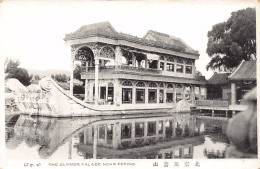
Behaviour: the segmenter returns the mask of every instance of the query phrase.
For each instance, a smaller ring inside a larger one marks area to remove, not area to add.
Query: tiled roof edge
[[[244,62],[246,60],[242,60],[242,61],[233,73],[231,73],[231,74],[228,78],[228,79],[232,79],[232,76],[237,72]]]

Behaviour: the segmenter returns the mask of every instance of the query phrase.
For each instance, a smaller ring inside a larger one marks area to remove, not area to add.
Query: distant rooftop
[[[212,77],[208,80],[208,84],[213,85],[224,85],[229,83],[228,75],[229,77],[230,73],[229,73],[214,73]]]
[[[167,49],[176,51],[180,52],[189,53],[197,55],[199,55],[198,51],[194,50],[183,41],[179,38],[169,35],[151,30],[149,30],[143,38],[138,37],[123,33],[120,33],[115,30],[109,22],[100,22],[102,23],[97,23],[83,26],[74,32],[69,34],[66,34],[64,40],[82,39],[83,38],[98,36],[118,40],[123,40],[140,44]]]
[[[253,61],[242,61],[238,67],[236,69],[229,77],[230,80],[256,80],[257,73],[256,72],[256,60],[251,60]]]

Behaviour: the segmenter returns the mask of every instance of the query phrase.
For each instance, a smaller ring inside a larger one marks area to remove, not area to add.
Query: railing
[[[116,71],[131,72],[140,73],[144,74],[142,73],[155,74],[162,74],[162,70],[147,68],[138,67],[134,67],[126,65],[119,65],[115,66],[99,66],[99,72],[107,72]],[[95,67],[83,67],[81,71],[83,72],[94,73],[95,71]]]
[[[228,107],[229,105],[229,104],[227,100],[197,100],[196,102],[196,106],[212,107]]]

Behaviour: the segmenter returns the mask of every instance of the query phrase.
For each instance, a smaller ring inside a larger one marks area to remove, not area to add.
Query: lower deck
[[[95,79],[86,79],[85,84],[85,97],[84,102],[95,105],[109,106],[110,108],[115,107],[119,107],[123,110],[133,109],[173,109],[180,100],[184,100],[192,104],[198,99],[202,99],[206,97],[206,93],[205,88],[197,85],[191,84],[172,83],[168,82],[146,81],[141,80],[121,79],[98,79],[98,90],[95,89]],[[99,92],[96,97],[95,92]]]

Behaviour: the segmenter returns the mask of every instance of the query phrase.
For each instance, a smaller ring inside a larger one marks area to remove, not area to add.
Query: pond
[[[102,159],[116,159],[120,158],[127,159],[180,159],[189,158],[194,159],[217,158],[225,158],[225,149],[228,144],[228,140],[223,134],[209,131],[205,132],[204,126],[197,120],[196,116],[185,113],[176,113],[172,114],[162,113],[158,115],[154,114],[142,115],[107,116],[85,117],[63,118],[57,118],[39,117],[24,115],[16,115],[6,118],[6,136],[5,140],[6,146],[6,157],[12,159],[88,159],[95,158]]]

